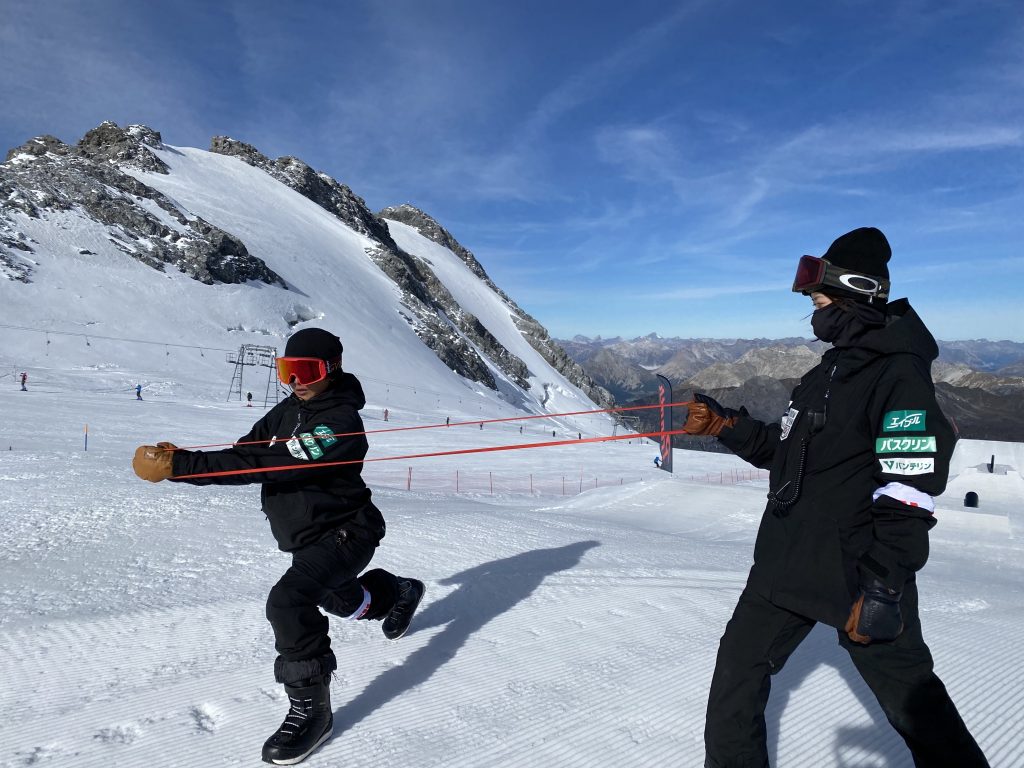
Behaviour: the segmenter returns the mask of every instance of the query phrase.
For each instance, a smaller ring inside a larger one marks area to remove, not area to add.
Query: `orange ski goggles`
[[[296,384],[305,385],[316,383],[323,380],[332,372],[341,368],[341,357],[328,361],[317,358],[299,357],[279,357],[275,360],[279,380],[286,385]]]

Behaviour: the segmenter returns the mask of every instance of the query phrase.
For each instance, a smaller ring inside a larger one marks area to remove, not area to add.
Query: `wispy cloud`
[[[640,300],[698,300],[766,293],[779,293],[789,290],[790,282],[768,282],[753,284],[733,284],[728,282],[715,285],[689,285],[663,291],[647,293],[633,293],[631,297]]]

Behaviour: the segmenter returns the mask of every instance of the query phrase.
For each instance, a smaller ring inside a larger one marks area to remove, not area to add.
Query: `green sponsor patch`
[[[898,453],[933,453],[937,451],[935,436],[907,437],[893,437],[877,438],[875,450],[877,454]]]
[[[922,410],[902,410],[900,411],[892,411],[885,413],[883,420],[883,432],[913,432],[924,431],[926,427],[926,412]]]
[[[337,442],[337,438],[332,436],[332,431],[327,425],[318,425],[313,430],[313,432],[317,437],[325,448]]]
[[[299,437],[303,445],[309,453],[313,460],[321,458],[324,454],[322,450],[319,446],[316,441],[310,433],[301,433]]]

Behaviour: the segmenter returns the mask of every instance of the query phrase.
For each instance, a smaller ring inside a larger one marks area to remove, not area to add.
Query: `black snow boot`
[[[302,761],[333,734],[333,718],[329,695],[330,675],[300,682],[295,685],[284,685],[290,701],[290,709],[280,728],[264,744],[262,758],[264,762],[280,765],[292,765]]]
[[[403,636],[408,629],[414,614],[423,596],[425,589],[424,584],[418,580],[399,577],[397,581],[398,595],[394,605],[384,620],[382,628],[384,634],[388,639],[395,640]]]

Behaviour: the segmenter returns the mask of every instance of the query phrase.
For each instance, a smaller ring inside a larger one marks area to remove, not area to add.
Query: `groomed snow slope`
[[[306,765],[323,767],[632,766],[701,765],[704,706],[719,637],[743,584],[766,488],[760,482],[712,486],[650,471],[654,447],[633,442],[493,453],[472,458],[475,467],[522,474],[581,470],[624,483],[571,496],[376,490],[390,529],[374,564],[425,580],[428,593],[409,634],[398,642],[385,641],[377,623],[331,621],[340,668],[332,690],[336,734]],[[136,444],[168,439],[184,446],[232,439],[245,432],[259,410],[179,396],[135,402],[132,395],[84,392],[55,374],[50,387],[21,392],[9,382],[0,392],[0,515],[5,530],[0,546],[0,767],[258,766],[261,745],[283,719],[287,702],[272,676],[273,640],[263,614],[266,593],[289,563],[275,548],[253,487],[205,488],[139,482],[129,470]],[[941,499],[930,562],[919,579],[924,626],[941,676],[994,767],[1022,766],[1021,584],[1024,570],[1021,539],[1009,539],[1006,516],[962,508],[960,495]],[[818,626],[775,681],[768,714],[773,764],[790,768],[911,768],[909,756],[835,642],[834,632]],[[471,427],[375,435],[370,456],[517,442],[517,430]],[[678,474],[731,471],[742,466],[735,457],[677,451]],[[415,471],[468,468],[465,456],[415,461]],[[989,502],[1012,503],[996,482],[986,493]],[[89,451],[82,451],[84,423],[89,423]],[[435,415],[408,414],[422,424]]]

